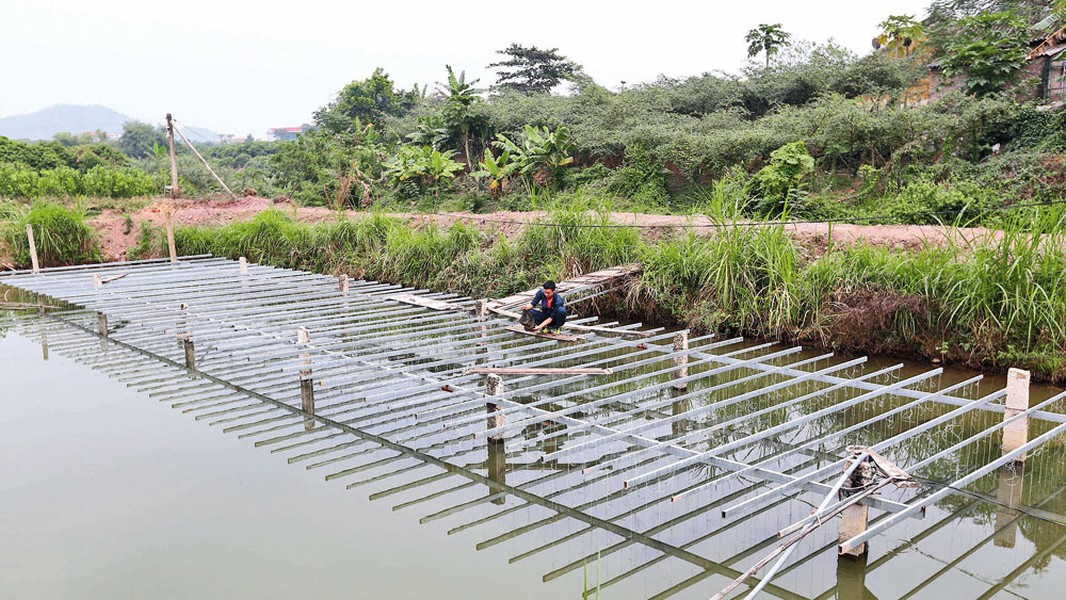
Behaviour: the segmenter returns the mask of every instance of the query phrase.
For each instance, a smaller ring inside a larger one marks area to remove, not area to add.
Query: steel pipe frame
[[[836,413],[846,408],[911,384],[916,383],[940,374],[943,369],[935,369],[930,371],[887,386],[883,389],[858,396],[849,400],[815,412],[798,419],[773,427],[717,447],[713,449],[679,461],[673,466],[678,469],[703,462],[705,458],[714,457],[768,437],[771,437],[794,427],[802,425],[821,417]],[[637,479],[637,482],[659,475],[656,473],[649,473]],[[812,378],[817,375],[812,374]]]
[[[57,273],[76,271],[99,270],[112,269],[116,270],[124,267],[157,264],[171,264],[168,258],[154,258],[131,261],[119,261],[115,262],[40,268],[40,274],[34,274],[32,270],[28,269],[5,271],[0,271],[0,278],[7,277],[15,278],[26,275],[40,276]],[[215,257],[211,254],[200,254],[180,257],[181,262],[190,263],[194,261],[219,260],[227,260],[220,257]]]
[[[1056,423],[1066,422],[1066,414],[1041,411],[1033,415],[1034,418]],[[953,404],[957,406],[963,406],[969,403],[968,399],[946,396],[937,401],[946,404]],[[906,397],[915,398],[920,397],[924,392],[917,390],[904,389],[899,391],[898,395]],[[868,384],[857,381],[856,388],[871,391],[882,385],[880,384]],[[852,381],[845,378],[831,377],[822,383],[841,383],[848,384]],[[1004,409],[1003,405],[991,405],[986,408],[991,412],[1003,413]],[[661,346],[656,347],[661,351],[667,353],[672,352],[672,348]]]
[[[770,392],[804,382],[794,379],[791,379],[718,402],[689,410],[663,419],[657,419],[650,423],[639,423],[627,429],[618,429],[619,434],[596,439],[561,449],[544,457],[549,460],[570,452],[580,451],[604,443],[609,443],[618,439],[623,432],[634,433],[660,425],[664,425],[731,405],[751,397]],[[778,373],[786,369],[792,369],[831,358],[832,353],[815,357],[776,367],[776,370],[760,371],[756,373],[699,390],[686,393],[666,401],[657,402],[646,408],[636,409],[641,411],[692,399]],[[849,367],[848,363],[842,363],[843,366],[828,367],[834,370]],[[675,444],[680,440],[672,439],[665,443]],[[718,368],[726,370],[737,368],[732,366]],[[865,362],[865,357],[850,362]],[[772,355],[765,355],[766,359],[779,357]],[[624,413],[618,417],[628,416]]]
[[[523,405],[529,408],[538,408],[542,405],[556,403],[575,397],[633,383],[639,380],[670,374],[676,370],[676,365],[671,364],[668,368],[642,374],[623,380],[603,384],[582,390],[578,390],[534,403]],[[735,369],[740,366],[720,367],[678,379],[672,379],[666,383],[617,396],[612,396],[606,399],[613,402],[621,401],[638,393],[646,393],[654,389],[663,389],[677,383],[695,381]],[[538,415],[532,418],[489,429],[484,432],[485,436],[503,434],[512,430],[524,428],[532,423],[544,420],[545,415]],[[592,408],[591,403],[580,403],[562,410],[546,413],[565,416],[582,408]],[[791,353],[799,353],[803,348],[796,347],[774,354],[757,357],[746,362],[771,359]],[[722,361],[717,357],[707,358],[688,363],[689,368]],[[736,355],[766,348],[774,344],[763,345],[744,348],[726,355]],[[662,360],[670,361],[674,356],[657,357],[641,364],[653,364]],[[693,356],[697,354],[697,349],[673,354]],[[634,368],[634,364],[627,364],[624,369]],[[464,423],[461,421],[453,424],[458,425]],[[520,412],[516,410],[510,413]]]
[[[907,430],[893,437],[874,444],[872,450],[879,451],[889,447],[897,442],[908,439],[963,415],[1005,395],[1005,390],[999,390],[974,401],[970,405],[958,408]],[[743,514],[754,509],[771,497],[789,492],[796,489],[796,483],[792,482],[764,492],[744,502],[724,510],[722,516],[727,518],[739,513]],[[931,393],[925,398],[920,398],[876,416],[877,421],[911,409],[927,401],[933,401],[937,393]],[[804,482],[826,477],[841,464],[839,461],[805,475],[800,479]],[[844,431],[832,433],[828,438],[837,437],[845,432]],[[961,383],[973,384],[976,377]],[[854,430],[854,426],[847,428]]]
[[[927,505],[956,492],[953,488],[960,489],[1045,443],[1066,431],[1066,423],[1061,423],[1050,430],[1012,451],[959,479],[947,486],[927,496],[922,497],[918,502],[908,505],[906,509],[879,521],[865,531],[847,540],[838,546],[841,554],[871,539],[883,531],[888,529],[902,519],[922,509]],[[1022,418],[1026,418],[1035,412],[1066,397],[1065,391],[980,432],[948,448],[952,452],[987,436]],[[927,459],[909,468],[913,470],[931,463],[933,460]]]
[[[434,384],[426,384],[400,390],[401,396],[395,396],[396,390],[392,389],[391,382],[385,383],[360,390],[367,401],[367,408],[379,408],[386,402],[390,402],[426,391],[437,391],[441,388]],[[406,413],[397,410],[419,410],[426,405],[433,402],[426,402],[424,398],[420,398],[414,403],[407,403],[401,407],[391,404],[378,411],[369,415],[361,415],[359,419],[373,418],[382,415],[402,415]],[[546,346],[553,347],[547,351],[524,356],[527,361],[539,356],[548,358],[528,363],[534,365],[545,364],[554,360],[554,355],[558,352],[557,347],[552,341],[524,346],[526,348]],[[462,371],[466,367],[459,367],[455,369],[438,372],[441,376],[449,376]],[[604,347],[580,353],[582,355],[594,355],[606,351]],[[459,377],[457,381],[463,382],[481,378],[473,375]],[[512,383],[531,379],[532,375],[513,380]],[[374,393],[368,393],[372,390],[384,388],[384,392]],[[591,364],[596,364],[614,359],[608,358]],[[579,355],[571,355],[572,358]]]
[[[634,456],[644,452],[646,450],[658,449],[660,447],[664,447],[664,445],[677,445],[675,439],[659,442],[659,447],[651,447],[631,452],[626,455],[611,460],[606,463],[602,463],[589,470],[590,471],[610,466],[617,469],[617,464]],[[817,390],[810,392],[788,402],[793,403],[798,403],[813,399],[826,394],[833,390],[833,388],[824,388],[826,389]],[[903,366],[895,366],[861,377],[864,378],[869,378],[885,374],[899,369]],[[763,461],[759,466],[765,466],[766,461]],[[675,497],[675,501],[680,499],[680,496]],[[712,428],[718,426],[717,424],[707,428]]]
[[[397,412],[398,410],[407,411],[413,411],[417,414],[428,404],[435,404],[438,399],[451,398],[456,394],[435,394],[427,398],[423,396],[414,401],[398,405],[393,404],[387,405],[382,410],[347,421],[351,423],[358,422],[362,423],[380,416],[398,415],[403,416],[408,412]],[[377,386],[387,388],[384,393],[372,394],[365,394],[370,408],[378,408],[387,402],[393,402],[397,400],[431,390],[440,390],[436,384],[425,384],[399,390],[404,393],[398,397],[394,396],[395,390],[390,389],[388,385]],[[405,431],[414,427],[423,427],[422,423],[417,422],[411,425],[404,425],[390,431],[390,433]],[[607,351],[603,347],[589,351],[585,351],[581,354],[590,355]],[[536,365],[551,362],[555,358],[548,358],[530,364]],[[525,376],[511,382],[523,381],[535,378],[532,376]],[[477,376],[467,376],[458,380],[475,379],[481,379]],[[614,357],[609,357],[593,364],[614,360]],[[554,350],[540,354],[555,354]],[[634,342],[634,347],[640,343]],[[476,410],[475,406],[470,410]],[[342,411],[346,413],[351,411]]]

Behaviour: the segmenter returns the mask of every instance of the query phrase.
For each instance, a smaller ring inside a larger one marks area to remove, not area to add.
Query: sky
[[[895,0],[885,3],[850,0],[762,0],[758,2],[673,1],[643,2],[585,0],[504,2],[387,1],[265,0],[183,0],[169,3],[140,0],[0,0],[0,117],[31,112],[57,104],[95,104],[109,107],[136,119],[159,123],[169,111],[181,122],[220,132],[265,137],[267,129],[308,123],[314,110],[330,101],[347,82],[368,77],[380,65],[403,89],[445,80],[445,63],[488,86],[496,77],[484,67],[499,58],[494,52],[513,43],[558,49],[599,83],[609,88],[654,81],[660,74],[680,78],[713,71],[736,72],[747,62],[745,33],[761,23],[780,23],[796,40],[833,41],[858,53],[868,53],[879,23],[892,13],[923,17],[929,0]]]

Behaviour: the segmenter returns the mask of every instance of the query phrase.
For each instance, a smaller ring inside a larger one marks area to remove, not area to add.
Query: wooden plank
[[[540,367],[524,368],[520,367],[512,368],[477,367],[464,371],[463,375],[492,374],[527,375],[570,374],[604,375],[613,373],[612,369],[596,368],[556,368]]]
[[[439,311],[452,311],[465,310],[465,308],[459,305],[437,300],[429,299],[420,297],[410,294],[400,294],[389,296],[388,299],[407,304],[428,308]]]
[[[561,341],[568,341],[572,342],[585,340],[586,338],[580,336],[576,336],[565,334],[552,334],[541,332],[527,331],[523,328],[519,326],[510,326],[505,328],[506,330],[522,334]]]
[[[566,328],[577,331],[582,331],[604,333],[635,337],[650,337],[652,333],[640,331],[628,330],[623,330],[609,327],[572,324],[567,324]],[[487,308],[490,312],[516,319],[520,318],[522,314],[489,305]]]

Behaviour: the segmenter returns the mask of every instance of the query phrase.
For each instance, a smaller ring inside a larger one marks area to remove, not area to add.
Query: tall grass
[[[1062,212],[1046,213],[1040,222],[1016,220],[998,237],[946,248],[931,246],[908,252],[864,245],[842,248],[814,257],[795,243],[780,223],[735,223],[736,207],[724,196],[706,198],[703,205],[717,225],[710,231],[644,239],[635,228],[610,226],[607,207],[594,199],[549,207],[547,217],[510,237],[465,225],[416,227],[378,213],[359,219],[317,224],[297,224],[282,212],[265,212],[251,221],[214,229],[181,228],[176,235],[180,252],[243,256],[257,262],[324,272],[346,272],[361,277],[455,292],[471,296],[497,296],[529,288],[549,277],[556,279],[632,261],[643,262],[644,274],[620,309],[644,320],[674,321],[704,331],[728,331],[767,338],[806,341],[860,351],[916,354],[984,366],[1024,365],[1052,378],[1066,379],[1066,218]]]
[[[29,267],[31,262],[25,227],[28,223],[33,227],[35,243],[41,267],[59,266],[99,262],[101,257],[94,230],[87,224],[85,212],[81,208],[65,206],[54,202],[38,201],[27,207],[7,205],[0,215],[0,237],[17,267]]]

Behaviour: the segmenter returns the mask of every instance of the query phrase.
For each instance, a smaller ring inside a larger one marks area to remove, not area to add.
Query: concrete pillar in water
[[[487,421],[487,428],[491,429],[505,425],[505,421],[501,406],[490,401],[487,405],[487,411],[489,415]],[[504,393],[504,384],[502,378],[496,374],[488,374],[486,381],[486,394],[490,396],[500,395]],[[490,444],[502,444],[504,441],[504,433],[497,433],[489,436],[488,440]]]
[[[1004,465],[999,471],[996,499],[999,504],[996,510],[994,543],[996,547],[1015,548],[1019,517],[1017,512],[1013,509],[1021,504],[1022,488],[1024,478],[1025,462]]]
[[[101,337],[107,338],[109,335],[108,320],[107,315],[101,312],[97,312],[98,322],[98,332]]]
[[[506,453],[505,444],[499,443],[491,443],[487,445],[487,460],[486,465],[487,471],[487,475],[491,480],[502,484],[506,484]],[[506,502],[506,496],[502,494],[499,498],[494,498],[491,502],[497,505],[504,505]],[[490,490],[490,494],[495,492],[495,490]]]
[[[1012,368],[1008,370],[1007,385],[1006,408],[1004,414],[1005,420],[1015,416],[1029,409],[1029,393],[1030,371]],[[1028,442],[1028,417],[1022,417],[1004,427],[1002,437],[1002,453],[1006,454],[1016,450]],[[1027,457],[1024,453],[1015,458],[1015,462],[1024,462]]]
[[[248,265],[246,257],[241,256],[239,259],[239,269],[241,275],[248,275]]]
[[[675,333],[673,340],[673,350],[675,354],[673,361],[675,366],[674,379],[681,379],[688,376],[688,366],[689,334],[688,330],[686,330]],[[687,382],[673,383],[674,389],[684,390],[688,387]]]
[[[309,416],[305,418],[305,430],[310,430],[314,428],[314,420],[312,417],[315,413],[314,390],[314,384],[312,374],[312,362],[310,357],[310,353],[302,353],[303,365],[300,372],[301,407]],[[297,339],[298,343],[305,344],[310,343],[310,334],[306,327],[299,327],[297,331]]]
[[[837,582],[836,597],[841,599],[854,600],[875,600],[876,598],[865,585],[868,555],[864,554],[849,560],[838,560],[837,567]]]
[[[342,274],[338,276],[338,288],[340,292],[345,293],[349,293],[349,282],[347,274]]]
[[[865,504],[857,503],[849,506],[841,513],[841,521],[839,527],[838,543],[842,544],[848,540],[866,531],[868,523],[868,508]],[[873,477],[873,468],[872,463],[868,458],[855,470],[846,486],[855,489],[859,489],[871,484]],[[865,542],[839,556],[841,557],[858,558],[866,555],[868,546]],[[851,466],[851,462],[845,462],[845,470]]]

